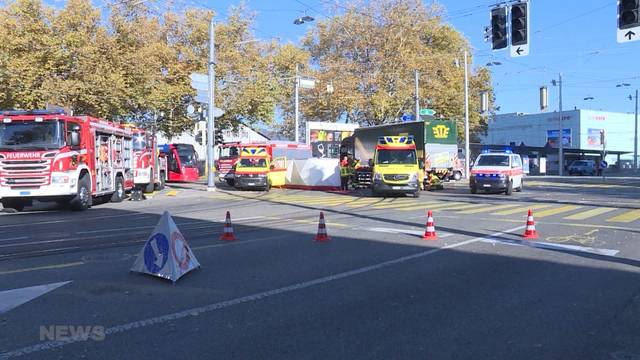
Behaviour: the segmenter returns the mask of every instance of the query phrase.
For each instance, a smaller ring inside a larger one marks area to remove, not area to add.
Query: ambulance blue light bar
[[[513,154],[513,150],[509,147],[507,147],[501,150],[499,149],[484,149],[480,152],[483,154],[496,153],[504,153]]]

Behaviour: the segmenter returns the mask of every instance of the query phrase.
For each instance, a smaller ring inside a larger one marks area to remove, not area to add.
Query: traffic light
[[[640,0],[620,0],[618,3],[618,28],[622,30],[635,27],[640,26]]]
[[[503,6],[499,7],[491,9],[491,25],[492,45],[492,49],[495,50],[506,48],[508,44],[507,19],[507,8]]]
[[[511,45],[514,46],[520,45],[524,45],[528,43],[528,25],[529,19],[528,2],[524,2],[522,3],[518,3],[511,5]]]
[[[224,137],[222,131],[223,130],[219,130],[215,132],[214,139],[214,144],[219,145],[224,143]]]

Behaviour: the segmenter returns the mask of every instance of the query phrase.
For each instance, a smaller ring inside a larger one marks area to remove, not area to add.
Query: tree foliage
[[[216,23],[215,49],[216,53],[216,105],[226,112],[217,122],[223,128],[262,123],[276,127],[289,136],[293,133],[294,103],[293,93],[297,63],[301,75],[316,78],[316,89],[300,91],[301,120],[335,121],[343,119],[364,125],[388,122],[414,112],[414,69],[420,72],[420,95],[423,106],[429,106],[445,117],[459,120],[463,119],[463,70],[454,63],[462,61],[462,50],[470,48],[468,42],[455,30],[441,21],[443,10],[437,5],[426,6],[420,0],[353,0],[346,5],[329,9],[333,16],[315,23],[301,45],[272,41],[255,41],[252,31],[255,16],[244,6],[231,8],[224,20]],[[12,0],[0,9],[0,103],[0,108],[44,108],[47,104],[60,105],[81,113],[122,121],[146,122],[158,115],[161,130],[171,135],[193,127],[193,120],[186,115],[186,108],[196,95],[190,84],[189,75],[194,72],[207,73],[209,45],[209,20],[215,15],[212,11],[194,8],[157,12],[154,1],[118,1],[109,6],[97,7],[88,0],[68,0],[63,8],[54,8],[38,0]],[[490,91],[490,75],[486,69],[478,68],[470,74],[471,131],[482,131],[484,125],[478,113],[480,90]],[[333,86],[333,93],[326,92],[329,84]],[[284,122],[274,122],[275,117],[282,117]]]
[[[446,118],[462,120],[464,112],[464,72],[461,66],[464,49],[469,49],[469,44],[461,34],[440,20],[444,11],[436,3],[426,7],[420,0],[387,0],[371,1],[355,0],[345,7],[337,7],[330,18],[318,22],[316,27],[307,34],[304,45],[311,55],[311,62],[320,85],[315,88],[311,97],[313,101],[304,102],[304,114],[311,119],[334,119],[344,117],[347,121],[368,125],[378,124],[397,120],[404,114],[413,114],[415,110],[414,70],[419,71],[421,106],[435,109],[438,114]],[[477,109],[479,90],[490,89],[490,80],[488,71],[482,69],[470,74],[470,110]],[[483,131],[484,124],[477,111],[472,111],[470,121],[472,130]],[[326,84],[333,84],[333,94],[326,92]]]

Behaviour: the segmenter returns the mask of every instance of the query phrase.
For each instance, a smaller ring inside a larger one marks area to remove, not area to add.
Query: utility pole
[[[154,111],[154,118],[152,133],[152,139],[153,143],[152,144],[153,168],[154,174],[152,175],[155,180],[156,174],[159,174],[158,167],[158,159],[157,138],[157,111]]]
[[[635,115],[634,136],[634,157],[633,162],[634,172],[638,172],[638,89],[636,89],[635,96]]]
[[[471,159],[470,153],[469,130],[469,108],[468,69],[468,53],[466,49],[464,51],[464,95],[465,117],[464,127],[465,137],[465,178],[469,180],[469,167]]]
[[[558,148],[559,162],[559,176],[563,176],[564,167],[563,154],[563,130],[562,97],[562,75],[560,72],[559,77],[559,133],[558,138],[559,144]]]
[[[420,118],[420,110],[419,89],[419,74],[418,70],[414,70],[415,80],[415,119],[417,122]]]
[[[296,71],[295,78],[295,143],[299,143],[299,81],[299,66],[300,65],[296,64],[295,73]]]
[[[215,33],[215,23],[213,15],[210,21],[209,36],[209,50],[208,73],[208,90],[209,94],[208,99],[208,105],[207,114],[208,118],[207,125],[207,157],[206,161],[207,171],[207,191],[215,191],[214,155],[213,150],[215,134],[214,133],[215,129],[214,125],[215,117],[214,113],[215,105]]]

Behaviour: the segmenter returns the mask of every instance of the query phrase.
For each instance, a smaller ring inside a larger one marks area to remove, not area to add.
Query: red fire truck
[[[234,180],[235,166],[240,156],[241,148],[243,145],[237,141],[232,143],[227,143],[216,146],[218,153],[215,161],[216,177],[216,181],[225,182],[230,186],[234,186]]]
[[[55,201],[61,204],[70,204],[73,209],[84,210],[91,206],[94,197],[105,197],[114,202],[120,202],[126,197],[126,191],[133,188],[132,153],[132,130],[108,121],[86,116],[70,116],[59,110],[35,110],[33,111],[10,111],[0,112],[0,200],[3,207],[21,210],[34,200],[45,201]]]
[[[164,188],[168,173],[167,170],[167,157],[155,147],[155,140],[153,136],[141,129],[133,128],[133,146],[134,182],[137,187],[141,187],[146,192],[151,192],[155,189],[161,190]],[[154,160],[154,151],[157,157]]]

